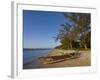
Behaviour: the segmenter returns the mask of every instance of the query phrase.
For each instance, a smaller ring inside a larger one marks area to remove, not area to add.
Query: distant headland
[[[49,50],[54,48],[22,48],[25,50]]]

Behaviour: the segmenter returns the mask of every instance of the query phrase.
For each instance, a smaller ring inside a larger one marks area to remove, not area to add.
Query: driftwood
[[[50,64],[63,61],[65,60],[72,59],[80,57],[81,54],[77,52],[76,54],[75,52],[73,53],[67,54],[55,56],[51,56],[39,57],[40,62],[42,62],[44,64]]]

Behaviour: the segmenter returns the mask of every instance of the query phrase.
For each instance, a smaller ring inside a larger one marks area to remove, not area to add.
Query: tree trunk
[[[72,50],[72,43],[70,41],[70,47]]]
[[[87,47],[85,43],[84,46],[85,50],[87,50]]]
[[[79,45],[81,46],[78,47],[82,48],[82,45],[80,41]]]

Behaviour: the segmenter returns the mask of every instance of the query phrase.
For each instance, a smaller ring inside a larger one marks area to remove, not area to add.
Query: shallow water
[[[39,57],[48,55],[48,52],[52,49],[46,50],[30,50],[24,49],[23,52],[23,68],[26,69],[35,68],[39,68],[41,64],[40,64],[38,59]]]

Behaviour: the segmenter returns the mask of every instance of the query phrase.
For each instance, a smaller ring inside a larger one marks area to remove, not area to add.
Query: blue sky
[[[23,10],[23,36],[24,44],[24,48],[52,48],[60,44],[59,42],[55,42],[54,38],[53,37],[57,35],[59,31],[60,25],[66,22],[66,20],[61,12],[55,12],[39,11]]]

